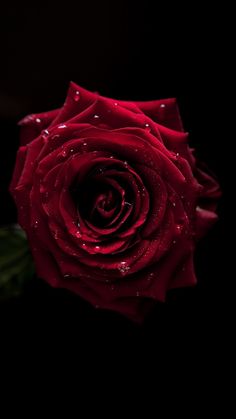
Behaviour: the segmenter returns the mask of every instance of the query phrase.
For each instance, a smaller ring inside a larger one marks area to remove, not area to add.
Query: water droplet
[[[41,134],[43,138],[47,138],[49,136],[49,132],[46,128],[45,130],[43,130]]]
[[[71,153],[75,151],[74,150],[73,148],[71,149],[70,150]]]
[[[127,263],[128,262],[122,261],[124,262],[120,262],[119,266],[118,264],[118,269],[122,275],[125,275],[130,269],[130,268]]]
[[[138,149],[136,148],[133,150],[136,152],[138,152]]]
[[[58,129],[63,129],[68,127],[64,124],[61,125],[60,126],[59,124]]]
[[[86,243],[82,243],[82,246],[85,247],[86,247]]]
[[[176,240],[172,240],[174,241],[171,243],[176,244]]]
[[[179,157],[180,155],[181,154],[177,152],[176,155],[176,157]]]
[[[70,276],[70,274],[64,274],[64,278],[69,278]]]
[[[110,156],[110,159],[114,159],[114,156]]]
[[[76,232],[76,237],[79,238],[81,237],[81,234],[79,230],[77,231]]]
[[[77,90],[74,94],[74,101],[77,102],[79,101],[80,97],[80,92],[78,91]]]
[[[154,278],[154,273],[152,272],[148,275],[147,279],[148,281],[152,280],[153,276]]]
[[[183,195],[181,195],[181,199],[184,199],[186,197]]]
[[[37,118],[35,119],[36,123],[41,123],[41,119],[39,118]]]
[[[126,161],[124,161],[124,166],[128,166],[128,162]]]
[[[93,118],[95,119],[99,119],[99,115],[95,114],[94,114]]]
[[[172,204],[175,208],[176,204],[175,201],[174,203],[173,201]]]
[[[129,206],[133,205],[132,204],[126,201],[125,200],[125,205]]]
[[[57,229],[54,235],[55,240],[59,239],[58,238],[58,232]]]
[[[95,249],[98,250],[100,249],[100,246],[96,245],[98,246],[95,246]]]
[[[53,139],[51,140],[54,140],[60,137],[61,136],[57,134],[55,136],[54,134],[51,138]]]
[[[160,107],[161,108],[165,108],[167,106],[165,104],[161,104]]]
[[[87,146],[87,143],[85,142],[84,141],[83,146]]]
[[[180,233],[182,229],[182,225],[176,225],[176,230],[177,228],[178,233]]]
[[[151,126],[147,123],[145,123],[145,127],[148,128]]]
[[[66,157],[67,153],[64,149],[60,154],[61,156]]]
[[[38,226],[39,222],[37,221],[35,221],[34,226],[35,229],[39,227]]]
[[[114,106],[118,106],[118,103],[116,102],[114,102]]]

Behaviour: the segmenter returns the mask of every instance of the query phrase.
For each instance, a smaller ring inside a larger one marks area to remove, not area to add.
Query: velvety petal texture
[[[135,321],[141,322],[157,300],[164,302],[168,289],[193,285],[196,281],[193,264],[193,255],[196,239],[203,236],[216,219],[216,203],[220,194],[218,184],[205,168],[198,163],[188,145],[188,136],[184,131],[175,98],[145,102],[127,102],[106,98],[71,83],[66,100],[62,108],[48,112],[28,116],[21,121],[21,146],[18,152],[10,189],[17,205],[19,222],[28,235],[38,275],[54,287],[64,287],[76,293],[96,307],[118,311]]]

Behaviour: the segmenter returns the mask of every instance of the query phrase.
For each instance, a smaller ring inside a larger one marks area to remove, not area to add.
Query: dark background
[[[63,103],[69,81],[73,80],[87,89],[98,91],[103,95],[123,99],[145,100],[169,97],[177,97],[186,130],[190,132],[191,145],[197,148],[199,157],[215,172],[224,192],[226,188],[227,165],[223,147],[225,130],[220,124],[227,104],[224,100],[227,78],[222,74],[221,64],[225,62],[226,52],[222,37],[226,34],[223,27],[227,22],[224,12],[215,5],[209,11],[199,3],[182,6],[177,2],[175,6],[161,2],[155,2],[155,7],[148,2],[77,2],[73,4],[67,1],[60,3],[22,3],[6,2],[1,8],[0,38],[1,42],[0,93],[1,146],[0,151],[1,225],[16,221],[16,210],[7,190],[13,168],[18,141],[17,121],[28,113],[40,112],[58,107]],[[192,354],[189,345],[196,346],[210,359],[212,347],[216,347],[221,340],[225,329],[225,304],[228,275],[223,254],[226,208],[225,194],[219,206],[220,221],[199,245],[196,257],[196,268],[199,282],[196,288],[170,292],[166,305],[159,305],[141,328],[114,313],[96,311],[85,302],[65,291],[52,289],[42,281],[36,279],[21,299],[1,304],[1,322],[21,342],[23,332],[38,342],[53,341],[89,341],[96,350],[105,342],[108,352],[117,345],[123,350],[133,346],[150,347],[157,341],[160,348],[168,341],[168,347],[178,349],[183,341],[187,343],[186,352]]]

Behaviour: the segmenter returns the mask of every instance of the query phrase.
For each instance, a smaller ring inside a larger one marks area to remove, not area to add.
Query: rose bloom
[[[38,275],[54,287],[62,287],[70,290],[97,307],[117,311],[136,321],[142,321],[157,300],[164,301],[168,290],[179,287],[190,286],[196,283],[193,264],[193,256],[196,240],[203,235],[217,218],[215,212],[219,189],[217,182],[208,174],[197,166],[195,157],[188,145],[188,134],[184,133],[175,98],[145,102],[134,102],[118,101],[100,96],[71,83],[65,103],[61,109],[26,117],[21,122],[21,141],[10,189],[17,205],[19,222],[27,234]]]

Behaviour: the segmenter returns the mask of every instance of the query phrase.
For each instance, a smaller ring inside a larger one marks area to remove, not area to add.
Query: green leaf
[[[26,283],[34,276],[34,269],[33,260],[30,251],[25,233],[18,225],[12,225],[10,226],[0,228],[0,299],[14,297],[20,295],[24,290]]]

